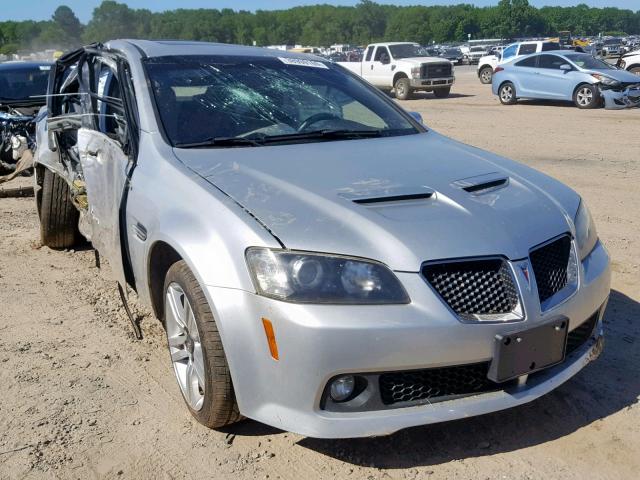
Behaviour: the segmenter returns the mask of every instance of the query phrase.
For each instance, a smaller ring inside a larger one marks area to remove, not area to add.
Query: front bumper
[[[440,88],[444,88],[452,86],[455,82],[455,77],[451,76],[452,77],[432,78],[414,78],[410,79],[410,84],[412,89],[425,89]]]
[[[606,89],[601,90],[605,103],[605,109],[622,109],[640,107],[640,85],[637,85],[620,90]]]
[[[526,319],[519,323],[501,324],[462,323],[428,287],[418,273],[397,273],[412,299],[410,305],[361,306],[301,305],[275,301],[245,291],[225,288],[207,287],[206,292],[217,320],[230,368],[240,410],[243,415],[275,427],[313,437],[330,438],[360,437],[389,434],[404,428],[482,414],[526,403],[552,390],[573,376],[598,354],[602,346],[601,318],[592,338],[561,364],[533,375],[527,382],[514,388],[429,404],[386,410],[351,412],[332,412],[321,408],[324,389],[330,379],[343,373],[385,372],[477,363],[491,360],[495,335],[513,329],[515,325],[524,328],[546,322],[560,315],[568,317],[571,331],[604,305],[609,294],[610,278],[609,256],[599,242],[595,249],[582,263],[578,291],[565,302],[545,312],[541,312],[539,303],[533,295],[523,297]],[[271,358],[261,318],[268,318],[273,324],[279,352],[279,361]]]

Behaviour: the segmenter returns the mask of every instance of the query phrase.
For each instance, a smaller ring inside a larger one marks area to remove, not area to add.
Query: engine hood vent
[[[509,184],[509,178],[503,174],[497,173],[488,174],[467,178],[455,181],[453,185],[475,195],[479,195],[505,187]]]
[[[350,200],[355,203],[364,205],[386,203],[425,200],[430,199],[434,194],[434,190],[423,187],[414,188],[392,187],[378,190],[369,190],[361,192],[357,192],[339,193],[344,198]]]

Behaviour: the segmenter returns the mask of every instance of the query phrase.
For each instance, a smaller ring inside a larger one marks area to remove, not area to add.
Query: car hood
[[[431,63],[443,63],[447,61],[445,58],[439,57],[410,57],[406,58],[398,59],[395,63],[405,62],[417,65]]]
[[[618,81],[624,83],[629,83],[640,84],[640,77],[632,73],[625,70],[599,69],[595,69],[586,71],[586,73],[596,73],[604,75],[613,78]]]
[[[339,141],[296,145],[217,149],[175,149],[176,156],[191,169],[231,197],[264,224],[287,248],[352,255],[380,260],[396,270],[418,271],[422,261],[473,256],[502,255],[515,260],[526,257],[530,248],[555,236],[571,230],[568,214],[574,215],[580,198],[563,184],[522,165],[456,142],[432,132],[400,137]],[[501,188],[470,193],[462,187],[507,178]]]

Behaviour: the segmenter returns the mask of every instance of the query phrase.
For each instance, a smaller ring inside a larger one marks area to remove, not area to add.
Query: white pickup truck
[[[437,98],[444,98],[448,96],[455,79],[453,63],[445,59],[429,56],[426,49],[414,43],[406,42],[394,42],[392,43],[377,43],[368,45],[366,49],[361,62],[338,62],[338,64],[359,75],[373,85],[384,90],[395,90],[396,98],[403,100],[410,98],[414,91],[432,91]]]

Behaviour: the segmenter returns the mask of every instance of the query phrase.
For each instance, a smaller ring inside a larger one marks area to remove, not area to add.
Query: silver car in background
[[[590,109],[600,107],[604,103],[605,107],[611,109],[620,109],[640,106],[640,77],[587,54],[570,51],[550,51],[527,56],[496,67],[492,81],[493,94],[498,96],[501,102],[506,105],[515,104],[518,99],[541,99],[567,101],[571,101],[580,109]]]
[[[311,56],[248,47],[189,42],[118,40],[65,54],[53,68],[49,87],[48,116],[38,124],[36,192],[43,244],[56,248],[71,247],[80,233],[92,242],[122,288],[130,287],[164,324],[175,376],[189,412],[204,425],[218,428],[245,417],[308,436],[334,438],[389,434],[403,428],[482,414],[526,403],[558,387],[598,356],[603,346],[602,320],[610,290],[610,261],[583,199],[569,187],[521,164],[457,142],[432,131],[376,89],[332,62]]]

